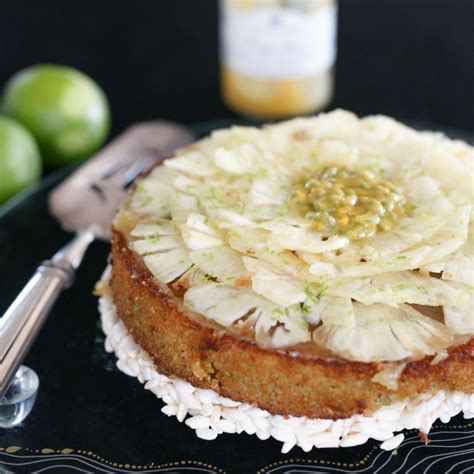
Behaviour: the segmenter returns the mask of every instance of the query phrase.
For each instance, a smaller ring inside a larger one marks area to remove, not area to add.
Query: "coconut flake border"
[[[212,440],[222,433],[245,433],[257,436],[261,441],[272,437],[283,443],[281,451],[287,454],[295,445],[307,452],[314,448],[349,447],[363,444],[371,438],[382,442],[381,449],[394,450],[404,439],[403,433],[395,434],[405,429],[418,429],[426,435],[438,418],[445,423],[462,411],[465,419],[474,418],[474,394],[440,391],[434,395],[424,394],[414,401],[406,401],[380,408],[371,416],[355,415],[349,418],[336,420],[273,415],[268,412],[250,404],[237,402],[221,396],[213,390],[197,388],[183,380],[158,373],[149,355],[135,343],[117,314],[115,306],[110,297],[102,296],[99,300],[99,308],[103,330],[106,336],[105,345],[106,352],[114,352],[118,359],[116,364],[119,370],[128,375],[135,377],[165,403],[161,411],[166,415],[173,416],[193,429],[200,439]]]

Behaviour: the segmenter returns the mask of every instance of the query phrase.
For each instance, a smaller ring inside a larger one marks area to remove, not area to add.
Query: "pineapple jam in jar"
[[[221,46],[221,82],[223,99],[230,108],[241,115],[259,119],[280,119],[316,112],[326,107],[332,98],[334,83],[333,69],[336,56],[336,38],[337,8],[334,0],[221,0],[220,42]]]

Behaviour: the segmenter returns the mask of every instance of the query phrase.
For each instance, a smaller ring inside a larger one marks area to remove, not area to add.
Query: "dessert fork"
[[[125,194],[127,186],[140,174],[148,170],[153,164],[171,154],[175,149],[192,141],[193,135],[181,125],[162,121],[140,123],[131,127],[78,169],[68,178],[51,191],[48,198],[49,210],[65,230],[76,232],[76,236],[50,259],[43,262],[0,320],[0,401],[3,398],[13,377],[39,331],[49,312],[62,290],[72,285],[76,269],[78,268],[89,245],[95,239],[110,240],[112,218]]]

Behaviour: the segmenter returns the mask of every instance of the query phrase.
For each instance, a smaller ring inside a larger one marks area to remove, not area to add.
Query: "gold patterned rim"
[[[111,461],[90,450],[67,448],[54,449],[45,447],[36,449],[12,445],[7,447],[0,447],[0,466],[6,462],[1,459],[6,456],[17,459],[17,462],[6,463],[10,466],[26,466],[29,462],[36,463],[40,460],[53,463],[68,461],[73,461],[83,466],[84,470],[78,469],[83,472],[90,472],[91,468],[96,472],[110,472],[111,467],[116,472],[163,472],[180,470],[191,470],[197,472],[225,474],[226,470],[206,462],[195,460],[183,460],[160,463],[153,462],[148,464],[122,463]],[[312,468],[327,469],[332,472],[358,472],[361,468],[365,470],[369,468],[369,463],[374,464],[378,457],[385,455],[393,458],[397,453],[397,449],[390,453],[381,450],[379,446],[373,446],[363,457],[356,461],[350,462],[344,462],[335,460],[291,458],[282,459],[259,468],[255,473],[259,474],[272,473],[283,473],[292,468]],[[474,422],[467,422],[462,424],[449,425],[450,434],[460,434],[459,430],[464,430],[468,428],[474,428]],[[409,436],[404,441],[419,440],[418,430],[409,430],[404,432]],[[472,431],[462,431],[466,438],[470,439],[469,445],[474,444],[474,430]],[[446,428],[446,425],[440,424],[434,426],[435,429]],[[473,452],[472,446],[464,454]],[[436,431],[431,431],[430,436],[436,436]],[[444,437],[439,440],[445,442],[450,440]],[[474,458],[472,460],[474,469]],[[457,452],[462,455],[462,451]],[[440,433],[448,433],[444,431]]]
[[[122,469],[126,472],[134,471],[143,472],[153,472],[166,471],[170,469],[191,468],[196,471],[220,474],[226,474],[225,470],[208,463],[196,460],[187,460],[173,461],[166,463],[151,463],[147,464],[125,463],[121,463],[108,460],[94,452],[89,450],[66,448],[55,449],[49,448],[38,448],[38,449],[16,446],[10,446],[6,447],[0,447],[0,466],[2,463],[1,455],[4,453],[19,458],[31,458],[40,459],[46,461],[64,461],[65,459],[74,460],[84,465],[88,470],[83,472],[90,472],[90,468],[106,468],[108,473],[112,467],[115,472]],[[20,461],[19,463],[11,463],[12,466],[17,465],[26,465]]]

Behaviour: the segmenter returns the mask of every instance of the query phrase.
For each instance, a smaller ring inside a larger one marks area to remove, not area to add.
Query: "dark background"
[[[163,117],[189,122],[225,117],[232,115],[221,102],[219,92],[217,27],[218,13],[216,0],[152,0],[107,2],[84,0],[77,2],[45,0],[35,2],[16,0],[2,3],[0,11],[0,83],[22,67],[39,62],[52,62],[72,65],[89,74],[101,84],[110,98],[113,111],[113,131],[117,132],[133,121],[157,117]],[[384,113],[403,118],[428,120],[437,123],[472,130],[474,126],[474,0],[340,0],[336,95],[331,107],[345,107],[361,114]]]

